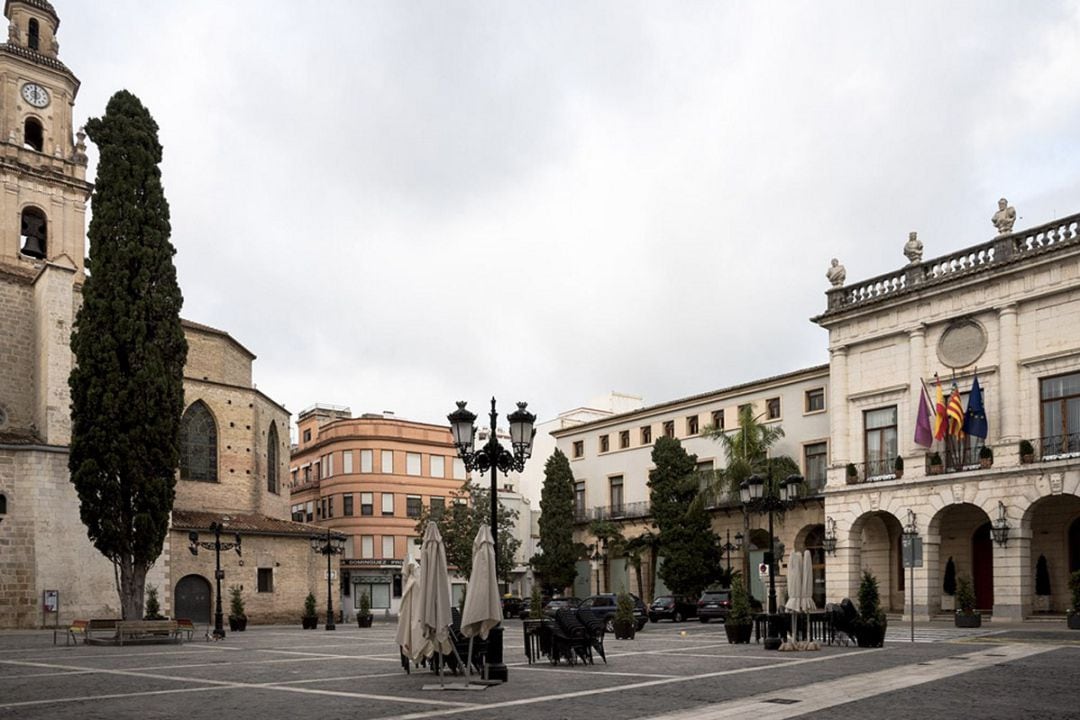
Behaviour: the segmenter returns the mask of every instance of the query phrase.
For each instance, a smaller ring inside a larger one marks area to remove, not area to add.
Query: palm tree
[[[798,465],[788,457],[770,459],[769,450],[776,441],[785,436],[782,426],[764,424],[759,421],[761,416],[754,416],[751,405],[747,404],[739,408],[739,429],[734,431],[728,431],[712,426],[704,428],[703,434],[721,443],[726,457],[726,468],[716,473],[716,477],[709,491],[718,498],[726,497],[736,501],[738,497],[740,484],[754,474],[783,478],[787,475],[776,472],[794,467],[794,472],[798,472]]]
[[[639,535],[626,542],[624,549],[628,560],[634,569],[638,587],[643,601],[647,603],[652,601],[655,591],[656,575],[660,545],[659,535],[647,528]],[[642,581],[641,565],[643,557],[647,552],[651,560],[650,567],[648,593]]]

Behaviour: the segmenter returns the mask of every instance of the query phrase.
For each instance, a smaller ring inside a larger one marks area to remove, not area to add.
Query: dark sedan
[[[725,620],[730,612],[731,607],[729,590],[706,590],[702,595],[697,604],[697,615],[701,623],[706,623],[713,619]]]
[[[565,607],[572,608],[577,608],[582,602],[579,598],[573,597],[552,598],[543,609],[543,614],[547,617],[554,617],[558,610]]]
[[[666,595],[655,598],[648,610],[648,616],[650,621],[655,623],[663,619],[667,619],[678,622],[697,616],[697,607],[695,603],[681,596],[673,595]]]

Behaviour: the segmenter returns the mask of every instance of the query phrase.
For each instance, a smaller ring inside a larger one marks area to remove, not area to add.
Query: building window
[[[27,43],[29,48],[35,51],[39,51],[40,47],[40,37],[39,24],[36,19],[30,19],[28,23],[28,32]]]
[[[180,462],[181,478],[194,481],[217,482],[218,478],[217,465],[217,437],[216,424],[209,409],[203,401],[199,400],[191,405],[182,417],[180,432],[181,442],[181,455]]]
[[[640,445],[646,445],[651,444],[652,438],[651,426],[646,425],[640,428]]]
[[[394,536],[382,536],[382,559],[394,559],[395,555],[395,540]]]
[[[824,388],[814,388],[816,389],[807,390],[805,394],[805,413],[819,412],[825,410],[825,395]]]
[[[315,506],[314,501],[310,501],[306,503],[306,522],[312,522],[314,519],[314,514]]]
[[[630,430],[624,430],[619,433],[619,445],[621,449],[626,449],[630,447]]]
[[[24,123],[24,146],[42,153],[44,146],[44,138],[42,125],[36,118],[28,117]]]
[[[325,456],[325,460],[324,465],[326,469],[325,477],[331,477],[334,473],[334,453],[330,453]]]
[[[362,449],[360,452],[360,473],[373,473],[373,450],[369,449]]]
[[[445,457],[441,455],[430,455],[430,468],[431,476],[437,478],[445,478]]]
[[[675,424],[673,420],[671,421],[665,421],[663,424],[663,433],[665,437],[671,438],[675,438]]]
[[[445,497],[433,496],[430,499],[430,508],[432,517],[437,518],[442,516],[445,511]]]
[[[334,518],[334,496],[327,496],[327,511],[326,518]]]
[[[394,455],[392,450],[383,450],[381,453],[381,468],[380,472],[383,474],[392,474],[394,471]]]
[[[599,441],[599,452],[604,453],[609,452],[610,448],[610,444],[609,435],[601,435]]]
[[[383,609],[387,609],[391,607],[391,584],[388,582],[380,582],[376,583],[354,583],[354,607],[359,609],[361,596],[367,595],[372,610]]]
[[[897,453],[897,410],[895,405],[890,407],[864,412],[866,473],[866,477],[884,476],[893,473],[893,463]]]
[[[354,512],[354,499],[353,494],[347,493],[343,495],[343,514],[347,517],[353,516]]]
[[[1040,379],[1042,457],[1080,452],[1080,383],[1080,373]]]
[[[312,436],[310,429],[304,429],[302,437],[304,442],[310,442]]]
[[[455,457],[453,460],[453,478],[455,479],[464,480],[466,476],[466,471],[464,462],[461,458]]]
[[[584,451],[584,440],[578,440],[573,442],[572,446],[572,450],[573,458],[579,458],[583,457]]]
[[[805,445],[804,449],[805,481],[808,489],[812,491],[820,490],[825,485],[827,466],[827,442],[821,442]]]
[[[369,559],[374,557],[374,536],[369,535],[361,536],[361,558]]]
[[[699,432],[699,420],[697,415],[686,417],[687,435],[697,435]]]
[[[306,484],[311,482],[311,468],[310,464],[303,466],[302,470],[303,472],[303,483]]]
[[[273,593],[273,568],[258,568],[257,573],[257,593]]]
[[[361,495],[360,505],[361,503],[361,516],[373,516],[373,493],[369,492],[363,492]]]
[[[293,505],[291,509],[291,519],[296,522],[304,522],[305,520],[304,506],[302,503]]]
[[[279,441],[276,426],[276,422],[272,421],[268,431],[267,442],[267,488],[270,493],[278,494],[279,490],[279,469],[278,454]]]
[[[612,515],[621,515],[623,510],[623,476],[612,476],[609,481],[610,487],[610,502]]]
[[[394,515],[394,493],[382,493],[381,498],[381,513],[385,516],[390,516]]]
[[[585,482],[576,482],[575,487],[575,516],[579,518],[584,518],[586,509],[585,506]]]
[[[411,476],[421,476],[421,453],[410,453],[412,452],[406,454],[406,473]]]
[[[766,420],[776,420],[781,418],[781,401],[779,397],[771,398],[766,401]]]
[[[752,416],[752,404],[748,403],[738,406],[737,417],[741,425],[742,418],[744,414],[750,413]]]
[[[719,410],[716,410],[711,413],[713,429],[716,430],[724,430],[725,424],[725,417],[723,409]]]
[[[406,511],[407,517],[414,518],[420,517],[422,510],[422,500],[421,496],[415,495],[406,495]]]
[[[342,453],[342,470],[343,474],[353,474],[353,451],[347,450]]]

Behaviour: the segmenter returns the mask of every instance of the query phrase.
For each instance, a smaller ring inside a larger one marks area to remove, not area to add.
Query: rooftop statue
[[[998,229],[999,235],[1011,233],[1016,219],[1016,209],[1008,205],[1007,199],[1001,198],[998,202],[998,211],[993,215],[992,220],[993,225]]]
[[[844,266],[840,264],[838,259],[832,258],[831,264],[826,273],[827,278],[833,287],[838,287],[843,285],[846,278],[846,270]]]
[[[917,232],[913,231],[909,233],[909,238],[904,247],[903,253],[908,259],[911,264],[919,263],[922,261],[923,249],[923,243],[917,239]]]

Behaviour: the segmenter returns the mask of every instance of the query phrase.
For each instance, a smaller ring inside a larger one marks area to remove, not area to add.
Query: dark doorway
[[[1070,573],[1080,570],[1080,518],[1076,518],[1070,525],[1068,534],[1069,550],[1069,567]]]
[[[198,575],[188,575],[181,579],[177,584],[175,592],[174,617],[191,619],[193,623],[209,625],[211,616],[211,585],[206,579]]]
[[[973,582],[977,609],[983,612],[992,612],[994,599],[993,590],[993,551],[990,530],[991,524],[987,522],[977,528],[972,538],[972,548]]]

